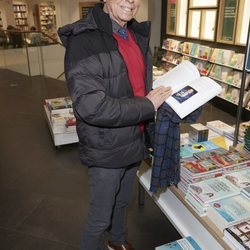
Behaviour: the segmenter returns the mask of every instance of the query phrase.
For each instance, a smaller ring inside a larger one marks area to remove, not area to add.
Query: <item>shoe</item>
[[[135,249],[130,243],[126,242],[124,244],[120,245],[116,245],[112,244],[109,240],[108,243],[108,250],[135,250]]]

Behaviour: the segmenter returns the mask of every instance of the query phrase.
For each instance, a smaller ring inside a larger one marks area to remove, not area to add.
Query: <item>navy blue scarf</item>
[[[202,108],[197,109],[184,118],[182,119],[177,115],[167,103],[164,103],[157,112],[156,124],[155,124],[154,147],[154,157],[153,161],[151,182],[150,191],[155,193],[158,188],[163,188],[168,186],[171,184],[177,185],[180,179],[180,123],[184,122],[187,123],[194,123],[198,118],[201,112]]]

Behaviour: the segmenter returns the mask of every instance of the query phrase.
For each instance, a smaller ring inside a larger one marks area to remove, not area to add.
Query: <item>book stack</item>
[[[242,151],[239,151],[235,149],[233,149],[223,154],[214,154],[209,157],[214,163],[220,166],[225,174],[232,171],[243,169],[250,166],[250,154],[246,153]]]
[[[213,131],[214,131],[219,134],[224,136],[230,140],[233,141],[234,139],[235,127],[227,124],[223,122],[220,120],[216,120],[208,122],[207,122],[206,126]],[[246,128],[250,126],[250,123],[248,122],[244,122],[240,124],[240,126],[238,138],[238,143],[243,143],[244,141],[245,132]]]
[[[193,159],[187,158],[191,160],[186,160],[185,161],[181,163],[180,174],[181,181],[178,184],[178,188],[185,194],[187,193],[189,185],[207,179],[217,177],[222,175],[222,169],[217,165],[215,163],[208,159],[196,159],[192,160]]]
[[[250,186],[250,169],[249,167],[247,168],[236,171],[228,173],[225,174],[225,178],[231,182],[232,184],[241,189],[246,187]]]
[[[248,151],[250,151],[250,127],[248,127],[245,129],[244,142],[244,148]]]
[[[241,194],[246,198],[249,200],[250,200],[250,186],[247,186],[241,189]]]
[[[245,220],[247,221],[240,222],[226,228],[225,227],[224,234],[224,238],[225,240],[232,249],[237,250],[249,250],[250,248],[250,220]]]
[[[176,241],[172,242],[156,247],[155,250],[202,250],[202,249],[199,245],[194,239],[193,237],[189,236],[186,237]]]
[[[193,154],[210,150],[217,149],[220,147],[214,143],[210,141],[203,141],[199,142],[186,144],[181,145],[180,148],[180,157],[183,158],[188,158],[193,156]]]
[[[231,226],[239,222],[244,221],[250,219],[250,201],[240,194],[234,196],[222,198],[208,203],[207,211],[207,215],[210,220],[214,223],[221,232],[226,228]]]
[[[230,182],[236,186],[239,187],[242,195],[249,200],[250,198],[250,168],[247,168],[245,169],[233,172],[226,174],[225,175],[225,176]]]
[[[220,176],[215,178],[206,179],[202,181],[195,183],[189,185],[188,188],[185,198],[186,200],[195,211],[201,216],[206,215],[209,205],[211,202],[215,202],[223,198],[234,196],[240,193],[240,189],[236,187],[229,181],[223,176]]]
[[[61,98],[57,98],[47,99],[45,101],[45,108],[47,115],[51,125],[52,131],[55,134],[59,134],[69,132],[76,132],[76,120],[74,114],[73,115],[72,101],[70,97],[59,97]]]
[[[189,127],[189,138],[191,142],[200,142],[207,141],[208,139],[208,131],[209,131],[207,127],[200,123],[195,123],[197,124],[191,124]]]
[[[221,135],[224,135],[226,131],[227,132],[231,133],[233,132],[234,134],[234,127],[227,124],[228,123],[223,122],[220,120],[213,120],[215,121],[210,121],[206,123],[206,125],[208,128]]]

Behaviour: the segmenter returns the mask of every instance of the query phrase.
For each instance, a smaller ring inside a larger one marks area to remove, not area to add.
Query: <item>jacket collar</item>
[[[94,6],[90,11],[86,18],[81,19],[78,21],[74,23],[66,25],[58,29],[58,34],[65,47],[67,44],[68,37],[72,35],[76,35],[82,33],[87,30],[93,30],[98,29],[110,35],[112,35],[113,32],[112,27],[112,23],[111,19],[109,15],[103,11],[103,5],[104,4],[100,3]],[[145,22],[139,23],[134,19],[132,19],[127,25],[128,29],[130,29],[141,36],[149,38],[150,27],[150,23],[149,22]]]

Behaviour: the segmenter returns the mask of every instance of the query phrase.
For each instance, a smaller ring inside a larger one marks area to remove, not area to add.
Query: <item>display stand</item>
[[[187,203],[184,198],[184,195],[177,188],[173,186],[169,187],[166,191],[159,192],[156,194],[152,194],[149,190],[150,186],[151,174],[151,169],[148,163],[143,162],[137,174],[139,179],[140,187],[139,199],[142,204],[143,202],[143,190],[146,191],[176,229],[183,237],[191,236],[198,242],[202,249],[214,249],[219,250],[226,249],[230,249],[230,248],[223,239],[223,235],[217,228],[206,216],[200,218],[191,207]]]
[[[77,143],[79,140],[76,132],[72,132],[58,133],[54,133],[52,127],[52,125],[50,119],[50,112],[46,106],[47,105],[44,105],[45,115],[47,121],[52,137],[54,144],[57,147],[61,147],[59,146],[73,143]]]

